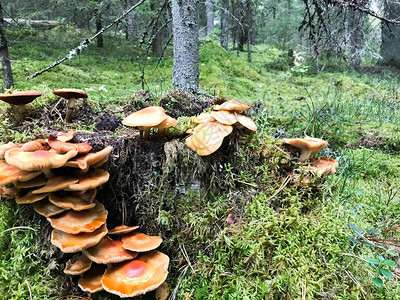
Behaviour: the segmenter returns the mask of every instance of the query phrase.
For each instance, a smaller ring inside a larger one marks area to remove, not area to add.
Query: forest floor
[[[176,139],[165,141],[156,140],[154,151],[163,150],[160,156],[182,191],[177,193],[175,188],[163,189],[161,179],[146,199],[151,205],[140,202],[146,211],[138,222],[154,233],[162,234],[164,241],[161,249],[171,256],[169,284],[173,289],[179,284],[177,299],[395,299],[400,291],[397,264],[399,260],[399,243],[362,240],[362,236],[382,231],[400,224],[400,133],[399,74],[389,70],[364,67],[365,73],[350,72],[338,61],[326,60],[323,71],[319,72],[305,62],[296,69],[283,52],[273,47],[255,46],[251,63],[247,63],[247,53],[226,52],[214,41],[202,40],[200,50],[200,90],[207,94],[227,97],[246,102],[252,106],[250,113],[259,127],[257,133],[231,137],[213,157],[199,159],[183,146],[180,126],[174,132]],[[211,101],[207,96],[191,96],[170,90],[172,73],[172,55],[170,47],[161,61],[118,36],[106,35],[104,49],[92,45],[76,58],[28,81],[26,77],[50,64],[76,46],[86,35],[68,27],[60,27],[49,31],[33,31],[23,30],[8,32],[16,90],[39,90],[45,95],[30,105],[29,116],[23,120],[6,104],[0,104],[2,118],[0,142],[22,142],[47,134],[49,130],[66,130],[61,118],[66,107],[51,93],[53,89],[70,87],[85,89],[89,95],[88,102],[79,103],[74,121],[68,128],[87,133],[105,134],[111,138],[122,138],[130,133],[119,122],[127,113],[148,105],[161,104],[184,124],[192,116],[205,109]],[[73,294],[83,296],[62,273],[63,258],[60,252],[49,244],[41,227],[43,220],[31,217],[30,208],[18,206],[11,200],[0,200],[0,299],[64,299]],[[324,179],[315,176],[307,186],[287,180],[286,169],[295,170],[303,174],[282,149],[282,137],[305,136],[324,137],[330,144],[320,155],[339,160],[339,172]],[[400,238],[395,229],[379,234],[382,239],[396,240]],[[187,176],[194,167],[205,170],[199,173],[210,186],[198,178]],[[232,226],[225,221],[229,213],[236,219]],[[91,299],[113,299],[101,293]],[[11,229],[22,224],[30,229]],[[157,221],[153,227],[147,224],[151,221]]]

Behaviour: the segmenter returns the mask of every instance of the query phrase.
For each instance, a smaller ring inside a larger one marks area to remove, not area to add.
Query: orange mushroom
[[[85,143],[74,143],[64,142],[60,140],[59,140],[57,135],[50,135],[47,139],[48,145],[53,149],[57,151],[66,152],[68,152],[72,150],[76,150],[79,154],[85,154],[89,152],[92,148],[91,144]]]
[[[84,273],[90,269],[92,264],[92,262],[88,257],[83,254],[75,254],[71,259],[66,262],[66,266],[64,270],[64,273],[70,275],[79,275]]]
[[[38,189],[32,191],[32,193],[36,194],[43,193],[47,193],[52,192],[59,191],[67,187],[72,184],[77,183],[79,180],[75,178],[67,176],[55,176],[48,179],[45,185]]]
[[[328,142],[318,138],[306,137],[303,139],[298,138],[292,139],[283,139],[283,144],[288,144],[297,148],[301,150],[301,153],[299,159],[300,163],[305,161],[309,158],[311,154],[316,154],[320,152],[320,151],[328,146]]]
[[[55,205],[56,205],[63,208],[71,209],[75,211],[78,211],[87,210],[92,208],[97,204],[93,202],[93,201],[96,194],[96,189],[95,189],[87,191],[83,194],[80,195],[76,194],[68,194],[68,195],[64,197],[60,197],[58,196],[54,193],[50,193],[49,196],[49,201]]]
[[[169,257],[159,251],[153,250],[153,251],[142,254],[136,259],[130,261],[112,265],[106,271],[101,280],[102,285],[105,290],[122,298],[133,297],[144,294],[157,288],[164,282],[168,274]]]
[[[249,107],[246,103],[239,102],[235,100],[230,100],[225,102],[220,105],[215,105],[213,109],[217,111],[223,110],[225,111],[229,111],[242,112],[250,108]]]
[[[112,229],[107,232],[111,235],[121,235],[129,233],[139,228],[139,226],[133,226],[119,225]]]
[[[140,232],[136,231],[133,232],[122,236],[122,247],[128,250],[129,250],[137,252],[144,252],[152,250],[158,248],[162,241],[162,238],[159,236],[150,236]]]
[[[103,287],[101,283],[101,280],[106,268],[105,266],[101,265],[94,265],[89,271],[82,275],[82,279],[81,277],[78,282],[78,286],[84,291],[90,293],[95,293],[103,290]]]
[[[11,94],[0,94],[0,100],[2,100],[12,105],[17,105],[20,112],[21,113],[25,113],[26,111],[26,107],[25,105],[31,102],[38,97],[40,97],[42,94],[38,92],[32,91],[24,91],[20,92],[16,92]]]
[[[82,90],[76,89],[60,89],[53,91],[53,95],[54,94],[68,100],[66,116],[64,120],[68,124],[71,120],[72,115],[75,108],[76,100],[80,98],[88,98],[88,96],[86,92]]]
[[[93,189],[103,184],[108,181],[109,177],[109,173],[108,172],[101,169],[95,169],[88,172],[89,173],[79,175],[79,181],[76,183],[70,185],[64,190],[69,191],[85,191],[91,189]]]
[[[17,204],[31,204],[41,200],[48,196],[48,193],[34,194],[33,195],[32,191],[29,191],[25,196],[17,197],[15,200]]]
[[[50,217],[57,215],[67,210],[66,208],[62,208],[57,206],[53,204],[47,199],[34,203],[33,206],[34,210],[39,214],[47,218]]]
[[[84,170],[89,168],[89,167],[98,163],[107,161],[108,157],[111,152],[112,148],[113,147],[109,146],[98,152],[92,153],[87,153],[87,154],[75,157],[70,160],[66,162],[65,166],[70,167],[79,168]]]
[[[9,184],[10,183],[18,181],[27,181],[32,179],[38,176],[42,173],[41,171],[37,171],[33,172],[23,170],[15,166],[11,165],[9,165],[6,161],[2,160],[0,160],[0,186]]]

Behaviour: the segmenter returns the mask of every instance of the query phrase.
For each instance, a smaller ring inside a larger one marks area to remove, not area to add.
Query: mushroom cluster
[[[51,135],[46,139],[39,139],[23,144],[12,144],[0,145],[0,196],[12,198],[19,204],[32,204],[35,211],[46,218],[54,229],[51,236],[51,243],[65,253],[78,253],[67,262],[64,273],[74,275],[82,275],[78,283],[83,291],[91,293],[104,290],[122,297],[130,297],[143,294],[155,289],[163,283],[167,277],[169,260],[168,256],[156,250],[163,240],[157,236],[149,236],[137,231],[138,226],[131,227],[121,226],[108,231],[106,223],[108,213],[103,204],[95,200],[98,187],[108,181],[110,173],[100,168],[107,160],[112,148],[107,147],[98,152],[90,152],[92,148],[88,143],[71,143],[73,132]]]
[[[224,138],[233,132],[233,124],[240,128],[244,127],[253,131],[257,131],[257,126],[251,118],[242,114],[242,112],[248,109],[249,107],[246,103],[242,103],[234,100],[230,100],[218,105],[214,105],[212,113],[205,112],[194,118],[193,121],[199,125],[192,130],[189,130],[190,136],[186,138],[186,145],[200,156],[207,156],[217,151],[222,144]]]
[[[24,114],[26,111],[26,104],[30,103],[38,97],[42,96],[43,95],[39,92],[33,91],[21,91],[23,92],[19,92],[0,94],[0,100],[1,100],[8,103],[12,105],[16,105],[17,106],[20,113]]]
[[[177,124],[177,120],[167,115],[162,107],[158,106],[151,106],[135,112],[129,115],[122,121],[123,125],[131,127],[137,127],[140,131],[140,136],[147,140],[149,139],[151,128],[156,128],[160,134],[168,134],[169,128],[174,126]]]

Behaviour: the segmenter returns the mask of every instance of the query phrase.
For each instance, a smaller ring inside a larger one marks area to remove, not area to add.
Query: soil
[[[346,145],[346,148],[352,149],[356,149],[361,147],[368,148],[378,148],[383,146],[386,144],[387,138],[383,136],[377,135],[373,134],[375,135],[370,136],[362,137],[360,139],[353,143]]]

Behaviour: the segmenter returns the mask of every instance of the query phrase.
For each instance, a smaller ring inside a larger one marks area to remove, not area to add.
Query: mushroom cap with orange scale
[[[78,252],[93,246],[100,242],[100,241],[107,233],[107,229],[105,224],[94,231],[89,233],[69,234],[64,232],[60,230],[53,230],[52,233],[51,243],[65,253],[73,253]]]
[[[42,174],[30,180],[26,181],[16,181],[12,183],[18,188],[23,189],[37,187],[45,185],[47,182],[47,178]]]
[[[106,270],[101,280],[104,289],[110,293],[115,294],[122,298],[132,297],[144,294],[157,288],[164,282],[168,274],[169,257],[159,251],[153,250],[153,251],[141,254],[137,259],[113,265]]]
[[[60,154],[54,151],[50,151],[40,150],[32,152],[25,152],[19,148],[14,148],[7,151],[5,155],[5,159],[8,164],[15,166],[23,170],[29,171],[33,171],[45,169],[50,169],[62,167],[71,158],[76,156],[78,152],[76,150],[72,150],[64,154]]]
[[[320,175],[323,176],[331,175],[336,173],[338,167],[338,163],[335,159],[321,157],[321,158],[316,159],[312,160],[310,166],[311,168],[315,168]]]
[[[144,252],[152,250],[158,248],[162,241],[162,238],[159,236],[150,236],[140,232],[136,231],[133,232],[122,236],[122,247],[128,250],[134,251],[137,252]]]
[[[55,176],[48,179],[45,185],[38,189],[32,191],[33,194],[46,193],[53,192],[62,190],[72,184],[76,183],[80,180],[79,179],[67,176]]]
[[[9,150],[9,149],[16,148],[20,148],[25,144],[15,144],[11,142],[7,144],[0,145],[0,159],[4,159],[5,155],[5,152]]]
[[[91,260],[98,264],[104,264],[117,263],[128,260],[131,260],[137,257],[138,253],[124,249],[120,240],[112,240],[110,237],[106,236],[96,245],[87,249],[82,250],[83,254],[87,256]]]
[[[55,205],[64,208],[71,209],[75,211],[79,211],[91,209],[97,204],[93,202],[96,194],[96,189],[86,191],[84,194],[74,194],[70,193],[64,197],[60,197],[53,193],[49,193],[49,201]]]
[[[135,112],[126,117],[122,122],[124,126],[139,127],[137,126],[146,127],[155,127],[168,118],[163,108],[158,106],[151,106]]]
[[[192,136],[191,141],[196,148],[196,151],[199,155],[204,156],[209,155],[219,149],[223,142],[224,134],[219,126],[214,122],[205,122],[196,127]]]
[[[33,195],[32,191],[29,191],[25,196],[17,197],[15,200],[17,204],[31,204],[41,200],[48,196],[48,193],[34,194]]]
[[[227,125],[232,125],[238,122],[234,112],[226,111],[220,110],[222,111],[212,111],[211,114],[215,119],[217,121],[222,124]]]
[[[102,150],[94,153],[88,153],[84,155],[78,156],[77,156],[66,162],[65,166],[67,167],[71,167],[83,169],[87,169],[88,167],[96,164],[102,161],[107,161],[108,157],[111,152],[112,148],[110,145]]]
[[[155,126],[158,129],[164,129],[172,127],[177,125],[178,121],[176,119],[169,116],[167,116],[167,118],[159,124]]]
[[[221,129],[222,132],[224,137],[228,136],[233,131],[233,127],[230,125],[225,125],[218,122],[212,122],[212,125],[217,126]]]
[[[15,166],[9,164],[5,161],[4,160],[0,160],[0,186],[9,184],[10,183],[18,181],[27,181],[32,179],[38,176],[43,172],[40,171],[33,171],[35,172],[27,171],[23,170]]]
[[[66,99],[75,98],[88,98],[88,94],[84,91],[79,89],[67,88],[63,89],[54,90],[53,93],[54,94],[58,96],[62,97]]]
[[[310,156],[312,154],[316,154],[320,152],[320,151],[328,146],[328,142],[318,138],[306,137],[303,139],[298,138],[292,139],[283,139],[283,144],[288,144],[295,147],[299,149],[301,149],[301,154],[299,160],[300,162],[307,160]]]
[[[68,152],[72,150],[76,150],[79,154],[85,154],[89,152],[92,148],[91,144],[85,143],[74,143],[64,142],[59,140],[56,135],[51,135],[47,138],[47,142],[49,146],[53,149],[57,151],[66,152]]]
[[[66,208],[62,208],[57,206],[53,204],[47,199],[34,203],[33,206],[34,210],[39,214],[47,218],[50,217],[57,215],[67,210]]]
[[[0,99],[10,104],[15,105],[23,105],[27,104],[31,102],[38,97],[40,97],[42,94],[38,92],[32,91],[23,91],[21,92],[17,92],[10,94],[0,94]]]
[[[45,139],[38,139],[31,141],[24,144],[23,145],[21,148],[24,152],[33,152],[39,150],[46,150],[46,151],[50,149],[50,147],[46,141]]]
[[[213,121],[215,120],[211,114],[207,112],[204,112],[199,115],[193,118],[193,122],[200,124],[209,121]]]
[[[243,115],[235,113],[235,115],[237,119],[238,122],[245,127],[253,131],[255,131],[257,130],[257,126],[253,120],[250,117]]]
[[[139,226],[135,226],[119,225],[114,228],[109,230],[108,233],[108,234],[113,235],[123,235],[131,232],[139,228]]]
[[[109,173],[107,171],[100,169],[94,169],[85,174],[82,174],[78,176],[79,181],[77,183],[69,185],[65,190],[68,191],[85,191],[91,189],[93,189],[103,184],[108,181],[109,177]]]
[[[75,133],[71,130],[65,133],[66,132],[59,132],[56,134],[56,138],[61,141],[63,142],[67,142],[71,140],[73,138],[74,134]]]
[[[64,273],[70,275],[79,275],[84,273],[89,270],[92,264],[92,262],[88,257],[83,254],[75,254],[71,259],[66,262],[66,266],[64,270]]]
[[[239,102],[234,100],[230,100],[225,102],[220,105],[215,105],[213,109],[217,111],[221,110],[230,111],[242,112],[250,108],[249,107],[246,103]]]
[[[47,218],[53,228],[60,230],[67,233],[73,234],[77,234],[83,232],[93,232],[102,225],[106,223],[106,220],[108,213],[103,204],[96,201],[96,206],[90,209],[81,211],[76,211],[70,210],[58,215],[51,217]]]
[[[89,271],[82,275],[78,282],[78,286],[84,291],[89,293],[93,293],[98,292],[103,290],[103,287],[101,281],[102,277],[105,272],[106,267],[102,265],[96,265],[92,267]]]

